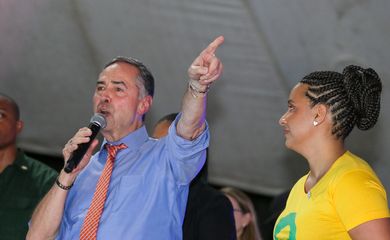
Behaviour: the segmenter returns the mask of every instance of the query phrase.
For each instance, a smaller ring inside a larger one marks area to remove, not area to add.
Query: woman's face
[[[231,203],[233,207],[234,216],[235,222],[237,239],[239,239],[242,234],[245,227],[250,223],[251,219],[251,214],[249,213],[244,213],[240,207],[238,203],[235,199],[230,196],[227,195],[227,196]]]
[[[286,113],[280,118],[279,123],[283,128],[285,137],[285,143],[287,147],[298,152],[300,148],[304,147],[310,137],[313,126],[313,122],[316,116],[313,109],[310,105],[310,100],[305,94],[308,89],[308,85],[299,83],[292,89],[289,96],[288,105],[288,109]]]

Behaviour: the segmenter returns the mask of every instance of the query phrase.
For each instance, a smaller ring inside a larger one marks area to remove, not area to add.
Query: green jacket
[[[0,239],[5,240],[12,240],[25,239],[28,228],[28,223],[31,217],[33,211],[38,203],[53,185],[58,174],[56,171],[42,163],[27,156],[20,150],[18,150],[16,158],[13,164],[8,166],[0,175]]]

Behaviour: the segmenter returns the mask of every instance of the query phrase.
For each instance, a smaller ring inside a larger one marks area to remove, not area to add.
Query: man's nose
[[[103,90],[100,95],[101,97],[101,101],[107,103],[111,102],[111,95],[109,91],[107,90]]]

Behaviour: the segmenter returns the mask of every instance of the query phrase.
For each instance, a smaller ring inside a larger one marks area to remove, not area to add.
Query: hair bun
[[[364,130],[369,129],[375,125],[379,116],[380,108],[380,96],[382,88],[381,80],[378,75],[373,69],[369,68],[365,69],[358,66],[352,65],[345,67],[343,71],[345,88],[352,105],[354,107],[357,118],[356,124],[359,129]]]

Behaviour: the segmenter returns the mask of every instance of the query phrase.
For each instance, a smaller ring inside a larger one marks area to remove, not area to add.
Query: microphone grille
[[[95,113],[92,117],[90,121],[90,123],[94,123],[98,125],[103,129],[106,127],[106,121],[105,117],[101,114],[97,113]]]

